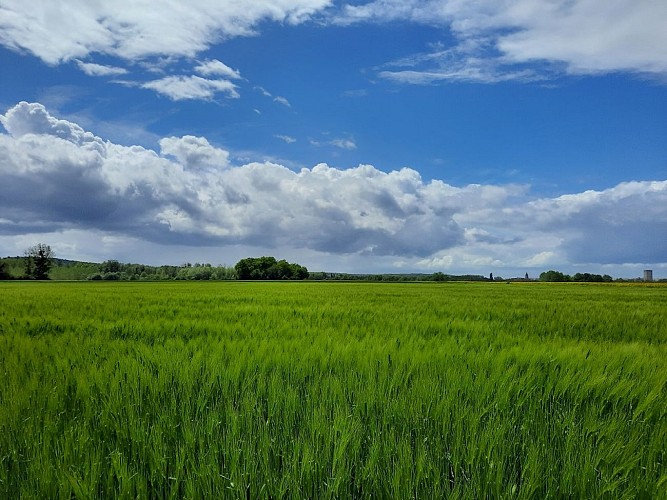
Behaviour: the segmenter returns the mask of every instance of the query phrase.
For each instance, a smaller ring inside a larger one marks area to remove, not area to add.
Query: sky
[[[653,268],[655,278],[667,277],[667,29],[667,3],[662,0],[356,0],[117,0],[113,2],[82,0],[0,0],[0,255],[17,256],[36,243],[48,243],[60,258],[100,262],[108,259],[157,265],[191,262],[232,265],[244,257],[271,255],[320,271],[362,273],[446,273],[536,277],[541,271],[591,272],[632,279]]]

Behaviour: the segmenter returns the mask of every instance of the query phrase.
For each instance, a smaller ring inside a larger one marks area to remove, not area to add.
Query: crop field
[[[0,498],[667,498],[667,287],[658,285],[501,283],[107,283],[5,283],[0,283]]]

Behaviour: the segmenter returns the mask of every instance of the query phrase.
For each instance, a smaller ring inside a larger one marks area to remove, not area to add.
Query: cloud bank
[[[474,81],[487,83],[511,80],[540,80],[559,74],[591,74],[626,72],[657,76],[663,79],[667,74],[667,31],[664,26],[667,18],[667,3],[653,0],[492,0],[469,2],[454,0],[377,0],[363,4],[345,6],[337,20],[341,24],[368,22],[405,21],[447,27],[457,42],[440,45],[429,51],[396,61],[379,74],[383,77],[406,83],[430,83],[438,81]]]
[[[5,0],[0,7],[0,44],[14,50],[31,53],[51,65],[99,54],[132,61],[153,57],[192,58],[216,44],[231,38],[256,34],[258,25],[266,21],[295,24],[317,19],[319,25],[388,22],[408,22],[443,27],[455,37],[423,53],[391,63],[380,72],[381,77],[405,83],[430,83],[440,81],[466,81],[493,82],[513,80],[540,80],[560,74],[591,74],[626,72],[656,76],[663,79],[667,74],[667,2],[652,0],[494,0],[475,1],[447,0],[380,0],[335,4],[330,0],[249,0],[229,1],[207,0],[142,2],[119,0],[112,3],[77,0],[62,2]],[[199,62],[196,70],[205,76],[215,75],[230,79],[238,79],[240,74],[217,60]],[[91,74],[108,74],[121,69],[96,67],[84,62],[82,69]]]
[[[162,0],[154,2],[138,2],[131,0],[117,0],[113,2],[91,2],[87,0],[69,0],[65,2],[6,0],[0,6],[0,43],[12,49],[30,52],[49,64],[55,64],[96,53],[109,55],[128,60],[135,60],[157,55],[164,56],[193,57],[213,44],[229,38],[254,35],[256,25],[263,21],[272,21],[299,24],[329,5],[330,0],[243,0],[239,1],[193,0],[185,3],[171,0]]]
[[[41,104],[21,102],[0,116],[0,121],[7,132],[0,134],[0,183],[4,192],[0,202],[0,236],[17,237],[26,234],[81,231],[148,242],[156,245],[223,246],[242,245],[363,258],[391,257],[396,265],[422,269],[481,268],[488,266],[543,266],[565,264],[667,263],[667,180],[626,182],[603,191],[589,191],[552,198],[531,199],[528,186],[471,185],[456,187],[439,180],[424,181],[417,171],[407,168],[386,173],[368,164],[345,170],[322,164],[296,172],[273,162],[234,165],[228,152],[213,145],[201,136],[167,137],[159,141],[160,151],[116,144],[96,136],[69,121],[54,118]]]

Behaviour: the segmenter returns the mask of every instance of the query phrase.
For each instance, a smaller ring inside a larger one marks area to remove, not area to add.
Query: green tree
[[[48,279],[48,275],[53,263],[55,255],[50,246],[42,243],[40,243],[26,250],[26,277],[39,280],[44,280]]]
[[[571,281],[571,277],[561,272],[553,270],[549,270],[540,274],[539,280],[545,282],[560,282]]]
[[[10,278],[10,275],[5,262],[1,260],[0,261],[0,280],[5,280]]]
[[[301,280],[308,279],[309,275],[308,269],[304,266],[294,263],[290,264],[291,274],[291,279]]]
[[[250,279],[251,275],[251,259],[241,259],[235,266],[236,273],[237,279],[242,280],[246,280]]]
[[[30,254],[30,250],[26,250],[24,254],[24,279],[33,279],[34,269],[33,260]]]
[[[100,266],[100,272],[105,273],[118,273],[122,271],[122,265],[119,261],[115,260],[108,260],[103,262]]]
[[[241,260],[235,265],[236,277],[240,280],[282,280],[287,279],[300,280],[308,278],[308,269],[297,264],[291,264],[284,260],[278,261],[273,257],[264,256],[257,258],[246,258]]]

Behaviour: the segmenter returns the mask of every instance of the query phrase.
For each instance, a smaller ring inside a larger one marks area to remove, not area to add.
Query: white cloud
[[[509,65],[503,59],[476,46],[461,45],[453,48],[414,56],[387,64],[385,68],[402,68],[380,70],[378,76],[398,83],[424,85],[447,81],[454,82],[495,83],[511,81],[525,82],[540,81],[544,80],[555,74],[554,69],[546,67],[535,68],[524,65]],[[412,69],[401,69],[407,67]]]
[[[667,18],[667,3],[653,0],[528,0],[469,2],[454,0],[377,0],[366,4],[345,6],[338,19],[338,23],[404,21],[447,26],[459,42],[453,46],[439,47],[428,53],[415,55],[410,62],[404,58],[391,66],[412,66],[412,69],[385,69],[380,76],[407,83],[428,83],[448,80],[490,82],[513,80],[533,80],[551,77],[555,74],[593,74],[615,72],[626,72],[664,76],[667,72],[667,31],[664,26]]]
[[[179,57],[171,55],[169,56],[163,56],[152,58],[149,60],[138,61],[138,65],[144,69],[148,72],[156,74],[164,74],[169,66],[176,64],[179,61]]]
[[[354,140],[347,138],[337,138],[339,139],[334,139],[329,142],[329,144],[341,149],[349,150],[353,150],[357,148],[357,146]]]
[[[275,137],[287,143],[287,144],[291,144],[297,141],[296,139],[290,136],[286,135],[275,135]]]
[[[234,84],[227,80],[214,80],[202,78],[194,75],[190,76],[184,76],[170,76],[157,80],[147,82],[140,85],[143,88],[150,89],[166,96],[173,100],[180,100],[199,99],[206,100],[211,99],[219,92],[225,93],[230,98],[238,98],[239,95]]]
[[[77,65],[83,72],[89,76],[116,76],[126,74],[129,72],[126,69],[118,67],[97,64],[95,63],[88,63],[78,60],[76,60]]]
[[[349,150],[355,150],[357,147],[357,145],[353,138],[336,138],[329,140],[323,142],[309,137],[309,142],[312,146],[317,147],[321,147],[324,145],[328,145],[333,146],[340,149]]]
[[[273,98],[273,101],[287,107],[291,107],[291,104],[288,99],[282,96],[275,96],[263,87],[261,86],[256,86],[253,88],[266,97]]]
[[[221,168],[225,168],[229,166],[229,152],[212,146],[206,138],[187,135],[181,138],[175,137],[162,138],[159,142],[162,156],[168,155],[172,156],[185,167],[189,169],[199,169],[207,167]]]
[[[485,82],[542,79],[558,74],[595,74],[621,71],[665,77],[667,73],[667,31],[663,28],[667,15],[667,2],[654,0],[491,0],[472,2],[457,0],[377,0],[358,5],[344,5],[328,20],[340,24],[395,21],[443,26],[451,31],[458,43],[416,56],[411,68],[384,67],[381,76],[406,83],[427,83],[452,80]],[[154,2],[116,1],[112,3],[71,0],[64,2],[5,0],[0,7],[0,44],[14,50],[32,53],[50,65],[100,54],[135,61],[156,57],[167,58],[193,57],[225,39],[253,35],[263,21],[297,24],[332,11],[332,0],[242,0],[238,1],[194,0],[186,4],[165,0]],[[241,77],[237,71],[216,60],[200,62],[200,74],[235,79]],[[81,68],[96,75],[120,74],[121,68],[96,65]]]
[[[272,94],[269,92],[264,88],[260,86],[255,86],[254,88],[264,96],[267,97],[272,97]]]
[[[550,251],[543,251],[534,255],[526,260],[526,265],[529,267],[536,267],[548,265],[549,263],[554,261],[557,256],[554,252]]]
[[[498,38],[498,48],[511,60],[521,62],[540,60],[549,60],[563,62],[571,73],[589,73],[619,71],[633,71],[649,73],[667,73],[667,31],[664,26],[667,15],[667,3],[650,0],[618,0],[614,1],[586,0],[571,2],[544,3],[535,8],[524,0],[498,18],[500,22],[507,18],[507,23],[520,29]]]
[[[123,146],[97,137],[71,122],[52,117],[41,104],[19,103],[0,118],[8,134],[0,134],[0,185],[4,186],[0,206],[0,241],[24,242],[28,235],[92,233],[117,238],[145,248],[163,248],[166,255],[183,245],[208,249],[222,246],[269,249],[281,254],[306,255],[320,263],[333,262],[341,270],[395,266],[415,269],[486,273],[504,268],[524,269],[586,265],[605,266],[629,263],[667,267],[667,180],[626,182],[602,191],[588,191],[551,198],[531,199],[528,186],[467,185],[458,188],[440,180],[424,181],[414,169],[385,172],[369,165],[343,170],[323,164],[297,172],[271,162],[231,165],[227,152],[210,144],[205,138],[191,136],[162,138],[159,152],[136,146]]]
[[[65,2],[5,0],[0,7],[0,44],[12,49],[30,52],[50,65],[96,53],[107,54],[129,60],[142,59],[154,55],[192,57],[223,39],[251,35],[259,23],[266,20],[294,24],[303,22],[329,5],[331,0],[242,0],[233,2],[213,0],[192,0],[186,3],[168,0],[152,2],[138,2],[131,0],[117,0],[113,2],[91,2],[87,0],[69,0]]]
[[[216,59],[211,60],[206,60],[198,64],[194,69],[196,72],[205,76],[215,75],[230,79],[240,79],[241,77],[240,72],[231,68],[220,61]]]
[[[274,101],[287,107],[291,107],[291,105],[288,100],[284,97],[280,96],[278,96],[273,99]]]
[[[50,115],[40,103],[28,103],[23,101],[7,111],[4,115],[0,115],[0,122],[13,137],[18,138],[28,135],[45,136],[53,136],[79,146],[89,149],[99,150],[103,145],[103,141],[78,125],[67,121],[58,119]]]

